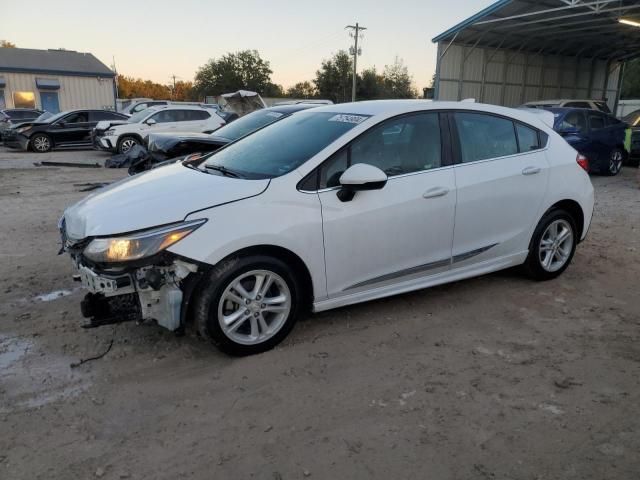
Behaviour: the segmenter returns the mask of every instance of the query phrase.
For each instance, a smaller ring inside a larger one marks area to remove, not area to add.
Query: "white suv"
[[[299,112],[258,130],[205,157],[189,159],[137,175],[104,188],[66,210],[60,224],[62,238],[89,293],[83,302],[83,313],[94,326],[128,320],[153,320],[172,330],[181,329],[190,318],[201,335],[231,354],[245,355],[272,348],[285,337],[306,307],[320,311],[460,280],[520,265],[536,280],[557,278],[569,265],[579,242],[586,237],[594,207],[593,187],[577,152],[552,129],[553,115],[471,103],[387,100],[333,105]],[[500,296],[500,288],[489,294]]]
[[[605,113],[611,113],[606,101],[602,100],[574,99],[555,99],[553,100],[533,101],[525,103],[523,107],[544,109],[549,108],[580,108],[601,111]]]
[[[225,121],[217,114],[215,110],[196,106],[186,106],[168,105],[148,108],[131,116],[127,121],[119,124],[98,124],[94,132],[94,144],[98,149],[121,153],[126,153],[135,145],[142,143],[145,137],[151,133],[168,132],[190,132],[197,133],[214,131],[225,125]]]

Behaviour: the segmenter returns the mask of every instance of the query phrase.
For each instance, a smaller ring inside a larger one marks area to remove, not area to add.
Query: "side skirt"
[[[348,305],[354,304],[404,293],[473,277],[520,265],[525,261],[528,254],[528,250],[519,253],[449,270],[445,272],[420,277],[407,280],[400,280],[393,284],[381,286],[354,293],[342,295],[313,303],[313,312],[319,312]]]

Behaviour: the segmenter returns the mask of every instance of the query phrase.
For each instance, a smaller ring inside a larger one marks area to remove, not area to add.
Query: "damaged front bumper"
[[[118,272],[103,271],[84,264],[81,257],[72,256],[77,273],[76,279],[80,281],[83,287],[89,291],[81,305],[82,315],[90,320],[88,327],[131,321],[155,320],[158,324],[172,331],[177,331],[184,325],[193,289],[200,276],[200,265],[164,254],[158,264],[147,265]]]

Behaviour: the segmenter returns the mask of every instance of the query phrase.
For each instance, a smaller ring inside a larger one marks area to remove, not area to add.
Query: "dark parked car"
[[[627,123],[631,129],[631,134],[630,157],[627,163],[631,166],[638,167],[640,162],[640,110],[636,110],[624,117],[623,121]]]
[[[20,124],[6,132],[4,139],[5,145],[12,148],[30,149],[40,153],[49,152],[52,148],[73,147],[91,147],[91,132],[98,122],[104,120],[124,120],[127,116],[116,112],[105,110],[74,110],[60,113],[41,121],[28,122]]]
[[[627,154],[624,146],[627,124],[608,114],[599,111],[576,108],[547,108],[555,115],[554,128],[571,145],[581,154],[588,159],[590,172],[608,175],[617,175],[620,171]]]
[[[43,111],[37,109],[21,108],[15,108],[13,109],[6,109],[0,110],[0,141],[3,139],[4,132],[12,128],[17,124],[34,120],[44,113]]]
[[[214,151],[227,144],[254,131],[284,118],[296,112],[320,106],[322,104],[305,103],[277,106],[258,110],[244,116],[210,134],[199,133],[183,134],[162,133],[150,134],[145,141],[150,157],[144,161],[132,166],[129,173],[137,173],[149,169],[155,164],[194,153],[208,153]]]

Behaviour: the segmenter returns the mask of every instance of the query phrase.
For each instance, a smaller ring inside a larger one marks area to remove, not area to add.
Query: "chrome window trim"
[[[431,172],[449,169],[453,168],[457,165],[453,164],[425,170],[420,170],[412,172],[390,176],[387,181],[390,181],[405,177],[419,175],[423,174],[427,174]],[[338,190],[342,188],[341,186],[335,186],[311,191],[298,189],[299,192],[308,194],[313,193],[321,193],[331,191]]]

